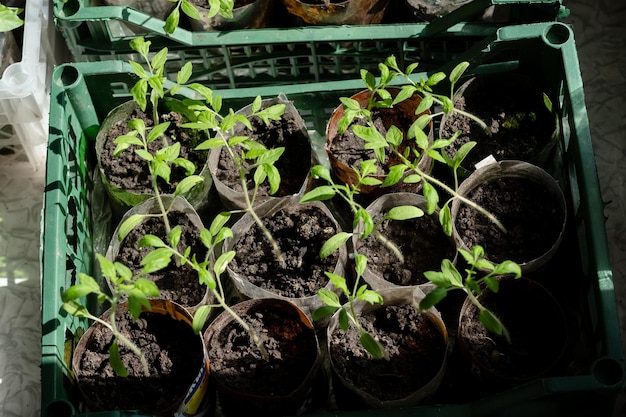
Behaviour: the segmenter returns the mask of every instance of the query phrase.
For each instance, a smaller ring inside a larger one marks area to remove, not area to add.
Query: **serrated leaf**
[[[338,295],[334,292],[323,288],[318,291],[317,295],[320,300],[327,306],[334,308],[334,309],[341,308],[341,304]]]
[[[159,296],[159,290],[155,282],[151,280],[144,278],[138,278],[135,283],[135,286],[148,297],[155,297]]]
[[[169,248],[157,248],[148,253],[141,261],[142,268],[142,272],[148,274],[156,272],[162,270],[170,264],[173,253]]]
[[[164,49],[159,50],[153,57],[151,61],[151,65],[153,69],[158,69],[156,70],[163,68],[165,63],[167,60],[168,49],[166,48],[162,48]]]
[[[151,128],[148,134],[147,138],[147,142],[149,143],[155,140],[165,133],[169,127],[170,126],[170,122],[163,122]]]
[[[375,291],[368,289],[366,289],[366,286],[361,286],[362,290],[358,293],[358,297],[357,298],[362,301],[366,302],[370,304],[383,304],[383,299],[381,295]]]
[[[327,276],[334,287],[341,290],[344,294],[349,294],[349,289],[348,291],[347,283],[345,278],[333,273],[329,272],[325,272],[326,277]]]
[[[388,187],[397,184],[402,178],[407,168],[407,166],[403,164],[398,164],[390,167],[388,173],[385,177],[380,187]]]
[[[91,316],[87,308],[78,302],[74,300],[70,300],[63,303],[61,307],[69,314],[76,317],[83,318],[90,318]]]
[[[463,287],[463,279],[461,275],[457,269],[452,262],[448,259],[444,259],[441,264],[441,269],[442,273],[446,276],[452,286],[459,288]]]
[[[452,285],[450,280],[447,275],[440,271],[427,271],[423,274],[429,281],[438,287],[444,289],[450,288]]]

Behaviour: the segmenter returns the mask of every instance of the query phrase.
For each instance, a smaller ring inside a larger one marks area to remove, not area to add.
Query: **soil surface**
[[[186,323],[161,314],[144,312],[135,323],[128,313],[118,315],[116,322],[120,330],[138,346],[145,355],[149,365],[150,377],[145,377],[138,357],[125,346],[120,343],[120,352],[122,360],[130,375],[125,378],[115,375],[108,361],[112,335],[104,326],[95,323],[92,340],[86,345],[86,352],[80,362],[80,377],[85,397],[106,409],[134,410],[138,409],[150,414],[160,415],[168,407],[181,400],[199,373],[202,366],[203,356],[202,341]]]
[[[160,298],[164,298],[187,307],[192,307],[201,302],[206,291],[206,287],[200,284],[197,273],[188,266],[177,267],[174,257],[170,264],[162,270],[145,276],[157,283],[160,293]],[[138,241],[147,234],[154,234],[167,242],[166,234],[162,219],[158,217],[148,217],[141,224],[134,228],[122,243],[116,260],[127,266],[136,274],[141,273],[141,261],[153,249],[149,248],[138,249]],[[183,231],[180,241],[179,248],[192,247],[192,252],[198,255],[199,259],[203,259],[206,253],[206,249],[200,242],[200,232],[191,222],[188,216],[183,213],[173,211],[168,216],[171,226],[180,225]]]
[[[440,134],[442,138],[449,138],[457,131],[463,132],[446,152],[451,156],[464,144],[474,140],[477,144],[466,157],[463,167],[472,171],[475,164],[491,154],[496,160],[511,159],[540,163],[536,159],[540,151],[549,143],[555,128],[555,120],[545,105],[542,93],[524,77],[506,76],[498,75],[485,78],[478,78],[471,82],[462,96],[456,99],[455,107],[469,112],[477,116],[486,123],[492,135],[489,135],[476,123],[465,116],[455,113],[443,121]]]
[[[472,304],[465,314],[460,317],[462,343],[487,372],[492,375],[491,382],[497,382],[500,376],[500,382],[509,381],[513,378],[520,380],[537,377],[551,368],[562,354],[565,343],[566,324],[557,304],[547,294],[509,279],[507,285],[501,285],[497,294],[485,290],[480,302],[499,318],[510,333],[512,344],[507,343],[504,337],[495,335],[487,331],[478,318],[479,310]]]
[[[468,197],[499,219],[506,229],[506,233],[501,230],[484,215],[465,205],[461,205],[455,223],[456,228],[461,238],[469,248],[480,244],[485,250],[486,258],[497,263],[507,260],[512,260],[518,263],[525,263],[540,257],[556,243],[561,232],[565,216],[557,200],[546,188],[533,181],[521,178],[503,177],[478,186],[471,191]]]
[[[364,328],[368,332],[383,345],[390,357],[389,361],[382,359],[374,359],[362,346],[359,340],[360,334],[352,325],[347,333],[338,328],[331,334],[330,346],[330,354],[336,371],[348,381],[383,401],[405,398],[428,383],[439,372],[446,350],[446,344],[439,330],[426,315],[415,306],[405,305],[401,306],[388,306],[360,316],[360,322]]]
[[[437,215],[425,215],[418,218],[400,221],[386,220],[379,226],[378,231],[400,249],[404,257],[403,263],[390,248],[379,239],[372,235],[357,244],[357,251],[368,258],[368,267],[376,274],[388,281],[397,285],[419,285],[429,281],[423,276],[424,272],[432,270],[439,270],[443,259],[454,259],[456,249],[450,238],[444,234]],[[379,220],[375,217],[374,222]]]
[[[116,146],[113,140],[131,131],[127,126],[129,120],[135,118],[143,120],[148,128],[153,126],[152,118],[138,108],[129,119],[116,123],[107,134],[101,156],[101,163],[106,176],[114,186],[138,194],[153,194],[152,181],[146,161],[137,155],[134,150],[138,148],[135,144],[116,157],[114,153]],[[208,155],[207,151],[194,151],[195,147],[206,139],[199,132],[188,129],[184,129],[180,126],[186,122],[180,113],[170,112],[161,115],[161,122],[170,122],[170,127],[165,133],[168,143],[180,142],[181,146],[180,156],[194,163],[196,167],[195,174],[199,174],[206,165]],[[173,194],[178,182],[187,176],[184,169],[172,165],[172,170],[169,184],[159,178],[158,183],[160,190],[166,194]],[[152,154],[164,146],[163,141],[157,139],[149,144],[148,148]]]
[[[328,283],[325,272],[334,270],[339,255],[335,253],[321,260],[319,251],[325,241],[337,232],[337,227],[321,208],[303,205],[283,208],[271,216],[262,218],[263,222],[279,245],[286,267],[281,267],[266,236],[255,223],[235,244],[233,249],[238,253],[230,265],[233,271],[257,286],[286,297],[297,298],[313,296]]]
[[[287,396],[301,386],[317,362],[318,346],[314,331],[299,320],[292,314],[286,314],[281,308],[277,308],[270,304],[258,305],[248,311],[235,309],[261,340],[269,358],[264,358],[261,352],[248,333],[238,324],[231,320],[222,328],[217,328],[214,323],[211,328],[214,332],[206,341],[208,348],[212,374],[220,384],[247,395],[275,397]],[[248,412],[253,408],[253,404],[225,404],[224,396],[219,397],[224,409],[235,409],[239,407],[249,407]]]
[[[279,189],[273,196],[278,197],[292,195],[298,193],[307,179],[312,160],[312,151],[308,137],[298,124],[297,119],[298,115],[286,111],[279,121],[272,120],[268,126],[260,119],[256,117],[251,118],[252,131],[240,125],[235,130],[234,136],[246,136],[270,149],[284,147],[285,149],[279,160],[274,164],[281,176],[281,183]],[[236,191],[242,192],[240,178],[234,162],[226,149],[222,148],[218,165],[216,175],[225,185]],[[269,183],[265,180],[259,187],[258,195],[269,195]],[[248,189],[252,190],[254,186],[254,170],[246,176]],[[236,154],[241,153],[242,148],[236,145],[235,150]],[[251,164],[244,161],[244,168],[248,168]]]

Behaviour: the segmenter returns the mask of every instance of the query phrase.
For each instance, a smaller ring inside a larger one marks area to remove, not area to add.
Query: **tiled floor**
[[[39,232],[44,170],[35,173],[26,165],[4,157],[0,154],[0,417],[26,417],[39,415],[39,369],[40,349]],[[626,53],[626,34],[624,28],[626,17],[626,0],[565,0],[572,13],[566,21],[573,24],[578,47],[588,110],[602,191],[606,203],[607,229],[622,330],[626,335],[626,166],[623,162],[626,157]],[[618,401],[614,417],[626,417],[626,392]]]

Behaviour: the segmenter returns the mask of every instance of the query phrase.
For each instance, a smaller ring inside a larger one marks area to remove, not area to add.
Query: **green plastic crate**
[[[256,29],[225,32],[193,32],[179,27],[169,36],[163,30],[164,21],[126,6],[91,6],[91,0],[54,0],[54,12],[57,28],[61,31],[75,62],[139,59],[129,47],[129,42],[138,32],[153,42],[154,50],[167,46],[170,54],[165,72],[173,77],[183,64],[192,61],[198,70],[195,81],[205,82],[216,88],[232,88],[308,82],[321,82],[358,77],[358,68],[376,69],[376,65],[390,50],[410,61],[420,59],[424,66],[434,69],[485,36],[491,34],[504,23],[465,23],[475,15],[494,5],[511,8],[509,21],[551,21],[564,11],[559,0],[475,0],[432,23],[381,24],[362,26],[333,26]],[[134,26],[130,34],[124,28],[128,25]]]
[[[550,169],[566,192],[570,212],[568,230],[553,267],[557,273],[545,282],[564,306],[571,328],[572,342],[566,364],[549,376],[486,397],[471,392],[472,386],[448,380],[434,399],[423,405],[409,409],[343,412],[321,410],[312,415],[329,416],[524,416],[610,416],[617,393],[622,389],[625,379],[624,362],[601,197],[585,105],[585,99],[573,33],[569,26],[554,22],[504,27],[459,57],[471,61],[470,72],[481,73],[518,70],[533,76],[550,96],[558,111],[561,134]],[[114,416],[137,415],[130,412],[87,413],[81,408],[68,366],[74,331],[87,323],[60,313],[61,292],[76,281],[79,272],[94,273],[93,253],[108,242],[109,234],[93,230],[104,202],[94,199],[100,182],[94,176],[94,140],[99,124],[112,107],[128,98],[128,91],[134,80],[128,64],[112,61],[106,62],[69,64],[58,67],[52,75],[49,143],[41,238],[42,290],[42,416]],[[349,95],[362,87],[361,80],[353,80],[220,91],[227,105],[236,109],[258,94],[268,97],[283,93],[295,103],[311,130],[315,148],[319,156],[327,118],[339,97]]]

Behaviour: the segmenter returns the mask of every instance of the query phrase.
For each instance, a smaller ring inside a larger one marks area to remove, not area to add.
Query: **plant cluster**
[[[362,240],[373,234],[392,250],[402,262],[403,257],[400,251],[376,229],[385,219],[406,220],[424,215],[421,209],[411,206],[401,206],[393,208],[375,224],[367,211],[355,200],[362,185],[389,187],[401,181],[408,183],[421,183],[422,192],[427,202],[427,214],[432,214],[440,207],[439,220],[444,231],[449,237],[452,233],[451,202],[456,199],[481,212],[503,230],[503,226],[496,217],[472,201],[458,194],[459,181],[457,172],[463,161],[476,143],[472,142],[465,143],[451,158],[444,150],[452,144],[460,132],[447,139],[436,139],[431,143],[427,137],[433,118],[454,112],[459,112],[475,121],[487,131],[487,125],[473,115],[454,107],[453,100],[456,85],[470,64],[465,61],[453,69],[448,77],[442,72],[434,73],[426,79],[420,78],[415,80],[412,75],[418,64],[414,63],[403,72],[398,66],[394,56],[379,65],[381,75],[378,79],[369,71],[361,69],[361,79],[371,94],[367,105],[364,109],[355,99],[344,97],[340,99],[344,109],[344,114],[337,125],[340,133],[350,129],[364,141],[364,149],[373,150],[376,158],[364,161],[357,167],[352,167],[356,177],[356,184],[341,184],[334,181],[328,169],[322,166],[315,166],[312,170],[313,177],[326,182],[305,195],[301,201],[328,200],[338,196],[348,203],[352,213],[353,229],[360,232],[342,232],[329,239],[321,250],[321,256],[327,256],[349,241],[356,234]],[[359,330],[363,346],[376,358],[383,358],[387,356],[382,346],[360,326],[354,305],[355,301],[383,304],[382,296],[360,282],[367,264],[367,258],[353,249],[352,257],[355,267],[355,276],[352,288],[348,287],[346,278],[327,273],[332,283],[349,301],[344,305],[337,294],[328,290],[321,290],[318,295],[325,305],[314,313],[314,318],[319,319],[339,312],[339,325],[345,332],[352,323]],[[441,274],[430,272],[425,276],[439,288],[429,295],[421,305],[424,310],[441,301],[449,289],[462,288],[481,311],[481,320],[489,330],[498,334],[509,333],[495,316],[483,307],[474,296],[480,289],[480,285],[484,283],[497,291],[497,286],[491,276],[502,273],[511,273],[517,265],[509,261],[497,266],[491,265],[491,274],[481,279],[475,279],[476,269],[469,270],[466,281],[456,279],[459,271],[449,283],[441,279]],[[374,109],[388,109],[409,98],[418,93],[423,97],[415,112],[419,116],[409,128],[405,138],[398,126],[391,126],[384,136],[377,127],[372,117]],[[420,162],[426,156],[447,166],[452,171],[454,183],[451,187],[427,171],[420,168]],[[400,162],[389,167],[389,171],[382,180],[375,177],[377,163],[384,163],[388,151],[393,153]],[[405,82],[395,97],[387,90],[399,76]],[[449,94],[434,93],[434,87],[448,78]],[[483,257],[470,264],[487,267],[489,263]],[[449,260],[442,265],[446,277],[450,276],[449,269],[452,264]],[[442,205],[438,189],[446,192],[449,196]],[[417,146],[400,148],[407,141],[414,141]],[[481,248],[474,248],[472,254],[481,253]],[[437,112],[429,112],[434,107],[442,108]],[[357,118],[366,123],[353,123]]]
[[[94,293],[100,303],[109,303],[112,312],[106,325],[113,333],[115,342],[111,352],[111,363],[116,373],[122,377],[128,374],[119,361],[118,341],[126,345],[139,356],[146,372],[145,357],[138,347],[118,332],[114,325],[115,310],[121,301],[128,299],[132,317],[137,319],[142,309],[150,310],[149,298],[159,295],[158,287],[144,276],[165,269],[173,260],[179,267],[191,267],[198,275],[199,281],[208,287],[215,297],[216,304],[199,306],[194,315],[193,327],[196,334],[203,328],[212,308],[221,307],[230,313],[249,333],[265,358],[267,354],[255,332],[228,306],[220,277],[235,254],[232,250],[216,257],[217,247],[227,238],[232,237],[232,231],[226,225],[232,213],[226,212],[217,215],[210,226],[200,231],[200,241],[208,250],[201,260],[191,251],[191,247],[178,248],[182,231],[180,225],[171,225],[168,218],[175,199],[167,206],[159,188],[157,177],[169,183],[172,166],[184,167],[187,176],[177,184],[173,197],[180,197],[203,181],[203,177],[194,174],[196,166],[180,156],[180,143],[168,140],[165,134],[170,122],[160,122],[160,102],[167,95],[176,95],[183,88],[189,88],[204,100],[184,99],[185,114],[193,113],[193,118],[181,127],[204,132],[208,139],[195,148],[199,151],[225,146],[237,163],[246,195],[247,211],[251,213],[262,227],[262,222],[254,210],[254,202],[259,186],[267,180],[273,193],[277,190],[280,182],[280,175],[273,164],[285,149],[269,149],[245,136],[232,136],[228,134],[239,123],[251,128],[249,117],[258,117],[266,123],[280,119],[284,111],[284,105],[280,104],[261,109],[261,98],[257,97],[252,104],[251,116],[236,115],[231,109],[225,117],[220,115],[222,103],[221,96],[199,83],[187,83],[192,74],[191,62],[184,65],[178,73],[174,84],[168,88],[169,81],[163,76],[168,50],[164,48],[150,58],[149,51],[151,43],[140,37],[131,41],[131,47],[143,57],[146,66],[134,62],[130,64],[138,80],[131,90],[133,99],[142,111],[151,110],[154,125],[149,127],[140,119],[131,119],[128,125],[131,131],[115,139],[115,155],[132,150],[146,163],[152,182],[153,193],[160,209],[160,214],[132,214],[121,224],[116,238],[121,241],[148,216],[159,216],[163,221],[167,236],[165,240],[150,234],[143,236],[138,245],[152,249],[141,262],[141,273],[134,277],[127,267],[118,262],[113,263],[101,255],[97,256],[103,276],[111,285],[113,296],[106,296],[93,277],[81,273],[80,283],[69,287],[63,295],[63,309],[72,315],[91,319],[104,324],[106,321],[91,315],[79,299]],[[254,173],[254,187],[249,191],[245,177],[249,171]],[[148,144],[161,141],[156,151],[149,151]],[[245,168],[243,161],[252,161]],[[237,154],[234,149],[241,149]]]

